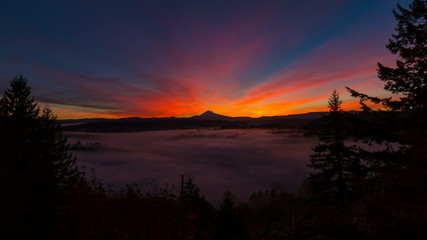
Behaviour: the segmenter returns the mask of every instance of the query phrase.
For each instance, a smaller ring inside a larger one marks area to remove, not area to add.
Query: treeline
[[[254,193],[246,203],[237,202],[230,192],[225,192],[220,204],[214,207],[199,194],[199,190],[191,178],[183,179],[182,189],[177,192],[173,189],[153,187],[144,192],[136,185],[129,185],[117,192],[111,191],[95,177],[82,178],[72,191],[68,192],[66,200],[59,205],[56,229],[58,238],[63,239],[272,239],[289,235],[295,217],[293,214],[300,200],[293,195],[275,190]]]
[[[299,118],[293,118],[287,119],[285,115],[284,117],[273,117],[249,118],[233,120],[233,118],[226,120],[208,120],[185,118],[135,118],[113,119],[92,119],[88,122],[84,122],[67,126],[67,121],[61,121],[61,123],[66,123],[61,127],[65,131],[94,132],[106,133],[104,132],[133,132],[142,131],[165,130],[194,129],[206,128],[225,129],[240,129],[263,128],[272,129],[270,128],[289,129],[293,128],[311,130],[316,127],[316,121],[302,116]]]

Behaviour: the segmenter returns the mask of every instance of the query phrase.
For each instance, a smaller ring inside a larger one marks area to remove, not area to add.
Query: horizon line
[[[266,115],[257,117],[243,116],[230,116],[221,114],[208,110],[207,110],[203,112],[204,113],[188,116],[168,116],[148,117],[134,116],[114,117],[116,118],[110,117],[104,117],[82,118],[59,118],[58,116],[57,120],[75,120],[96,119],[108,119],[112,120],[119,119],[126,119],[135,118],[146,119],[167,118],[171,118],[184,119],[199,116],[209,111],[217,115],[218,115],[231,118],[250,118],[254,119],[266,117],[281,117],[297,115],[303,115],[313,113],[326,113],[330,111],[313,111],[300,113],[296,113],[283,115]],[[361,110],[357,110],[351,109],[353,110],[342,110],[345,112],[361,112]]]

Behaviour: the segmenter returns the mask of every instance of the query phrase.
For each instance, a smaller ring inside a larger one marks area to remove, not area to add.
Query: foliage
[[[220,205],[219,210],[217,221],[217,229],[214,239],[228,240],[241,239],[248,239],[248,230],[245,223],[246,209],[246,205],[242,204],[236,204],[232,193],[228,191],[224,193],[222,201]]]
[[[427,199],[427,165],[425,159],[425,155],[427,147],[427,129],[425,122],[427,114],[427,2],[423,0],[414,0],[407,10],[399,5],[394,14],[397,21],[396,33],[392,37],[386,47],[398,57],[395,67],[388,67],[378,63],[378,76],[385,84],[383,88],[396,96],[387,98],[372,97],[348,88],[352,96],[359,98],[363,109],[370,116],[371,120],[359,122],[359,129],[365,128],[358,137],[385,143],[387,147],[385,151],[379,152],[363,151],[364,157],[368,162],[377,164],[375,177],[367,182],[364,197],[354,208],[356,214],[355,218],[361,220],[356,225],[362,231],[366,232],[368,236],[378,239],[416,239],[425,234],[427,213],[427,205],[421,199]],[[368,106],[367,101],[382,104],[382,109],[374,110]],[[377,124],[365,124],[370,121]]]
[[[311,180],[313,184],[319,185],[319,194],[337,199],[343,204],[352,192],[354,193],[359,190],[359,185],[365,174],[364,167],[358,157],[358,147],[354,145],[350,146],[345,145],[345,141],[348,136],[348,124],[341,108],[342,101],[340,100],[338,92],[334,90],[329,98],[328,105],[330,111],[328,115],[323,116],[323,126],[318,135],[320,142],[313,148],[314,154],[311,155],[311,162],[308,166],[319,171],[311,175]]]
[[[199,194],[199,189],[194,182],[193,178],[186,179],[182,175],[181,182],[181,187],[180,200],[183,208],[186,213],[188,221],[191,221],[193,228],[191,231],[194,239],[211,239],[213,235],[214,231],[213,224],[215,212],[212,206],[206,201],[204,197]]]
[[[30,95],[30,88],[27,84],[27,80],[21,75],[11,80],[11,88],[5,91],[4,95],[0,101],[0,118],[2,123],[1,128],[6,154],[3,159],[3,176],[7,175],[19,177],[24,177],[18,174],[29,174],[25,177],[34,177],[34,180],[47,181],[44,183],[53,183],[55,190],[59,191],[63,189],[77,174],[74,157],[68,152],[68,147],[66,139],[63,135],[59,125],[56,121],[56,117],[48,107],[41,109]],[[41,179],[47,177],[51,179]]]
[[[31,88],[27,84],[27,80],[20,74],[11,81],[10,89],[6,90],[0,101],[0,151],[2,155],[0,162],[0,183],[4,194],[2,200],[1,209],[5,216],[9,217],[7,232],[13,236],[20,236],[24,234],[39,235],[49,235],[52,231],[48,230],[53,223],[54,207],[61,199],[65,190],[73,183],[77,176],[77,172],[74,158],[68,151],[68,145],[52,112],[48,107],[41,109],[30,95]],[[49,221],[41,221],[36,219],[42,215],[50,216]]]
[[[367,110],[371,110],[364,102],[369,100],[375,103],[380,103],[387,109],[404,111],[422,109],[426,108],[427,98],[427,8],[425,0],[414,0],[407,10],[398,4],[398,11],[393,11],[395,17],[398,22],[395,29],[397,33],[392,35],[392,38],[386,46],[393,54],[398,55],[396,62],[396,67],[388,67],[378,63],[378,77],[385,82],[384,89],[392,93],[400,96],[399,100],[394,100],[390,98],[371,97],[348,88],[351,94],[355,97],[360,98],[363,107]]]

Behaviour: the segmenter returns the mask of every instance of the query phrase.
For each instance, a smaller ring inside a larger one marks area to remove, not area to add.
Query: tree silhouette
[[[391,98],[385,98],[371,97],[348,88],[354,97],[359,97],[363,102],[370,100],[376,103],[381,103],[385,106],[393,110],[409,110],[422,109],[426,107],[427,99],[427,10],[427,4],[425,0],[414,0],[407,10],[399,5],[397,5],[399,12],[393,11],[395,17],[398,22],[395,29],[397,33],[392,35],[392,38],[386,46],[392,54],[398,55],[396,62],[396,67],[388,67],[378,63],[378,77],[385,82],[384,89],[394,94],[400,94],[399,100],[394,100]]]
[[[183,175],[181,178],[181,187],[180,200],[183,208],[186,213],[187,218],[192,222],[194,227],[193,231],[193,239],[210,239],[210,237],[213,233],[213,228],[212,230],[213,223],[212,221],[214,213],[212,206],[206,201],[204,197],[200,195],[199,191],[199,187],[196,186],[192,177],[185,179]]]
[[[385,82],[384,89],[392,93],[394,97],[383,98],[369,96],[347,87],[352,96],[360,99],[360,104],[368,117],[361,117],[355,124],[357,130],[353,132],[354,136],[366,142],[373,142],[385,145],[385,149],[381,151],[363,151],[363,157],[369,164],[376,175],[388,168],[408,168],[409,159],[415,160],[418,156],[422,155],[427,143],[427,130],[424,122],[427,116],[427,2],[423,0],[414,0],[406,9],[397,4],[397,11],[393,11],[397,21],[396,32],[385,46],[392,54],[397,55],[396,67],[388,67],[378,63],[378,77]],[[369,106],[369,102],[383,106],[376,110]]]
[[[397,21],[396,32],[389,41],[386,46],[392,54],[397,55],[396,67],[388,67],[378,63],[378,77],[385,82],[384,89],[397,96],[393,98],[385,98],[373,97],[356,91],[350,88],[347,88],[353,96],[359,98],[364,110],[372,112],[372,109],[365,103],[370,101],[383,106],[382,111],[386,110],[390,111],[385,116],[383,127],[389,128],[391,133],[398,132],[397,134],[384,134],[380,137],[377,133],[372,135],[366,134],[370,138],[381,138],[386,141],[396,141],[396,139],[402,143],[416,144],[425,142],[427,133],[425,130],[425,121],[427,114],[427,9],[427,2],[424,0],[414,0],[407,10],[399,5],[397,6],[398,10],[393,12]],[[393,124],[396,120],[396,116],[390,113],[392,111],[399,111],[405,114],[405,121],[397,120],[398,124]],[[384,112],[380,113],[374,112],[377,116],[384,117]]]
[[[414,0],[407,9],[397,5],[398,11],[393,11],[397,21],[396,32],[389,41],[386,46],[392,54],[397,54],[396,67],[388,67],[378,63],[378,77],[385,82],[384,89],[396,95],[395,97],[383,98],[369,96],[358,92],[350,88],[347,88],[354,97],[358,97],[363,108],[366,112],[370,112],[373,118],[368,124],[364,123],[359,123],[359,125],[363,125],[360,137],[370,141],[381,142],[387,144],[386,151],[376,154],[366,154],[368,157],[384,164],[402,164],[407,157],[409,152],[419,151],[415,149],[423,149],[427,141],[427,132],[425,124],[425,120],[427,117],[427,2],[424,0]],[[374,111],[367,104],[369,101],[383,106],[382,109]],[[392,151],[391,142],[399,142],[402,146],[396,151]],[[395,161],[389,161],[392,157]]]
[[[427,163],[425,159],[427,148],[427,129],[425,121],[427,115],[427,2],[423,0],[414,0],[407,9],[397,5],[397,11],[393,11],[397,22],[396,31],[386,46],[392,54],[397,54],[396,67],[389,67],[378,63],[378,77],[385,82],[384,89],[392,93],[393,97],[386,98],[372,97],[349,88],[347,88],[353,96],[359,98],[363,109],[370,114],[370,119],[360,124],[364,130],[360,137],[370,141],[386,143],[387,148],[381,152],[364,152],[371,163],[373,159],[381,164],[377,171],[377,177],[373,178],[370,185],[371,190],[359,208],[364,210],[361,215],[364,220],[364,231],[374,233],[373,237],[379,239],[416,239],[425,234],[427,215],[425,211],[419,209],[427,209],[426,202],[421,199],[427,199]],[[382,109],[374,110],[368,106],[368,101],[382,105]],[[392,142],[398,142],[397,150],[392,149]]]
[[[339,97],[339,93],[334,90],[328,100],[328,106],[330,110],[329,114],[323,116],[323,123],[322,128],[318,134],[320,142],[313,149],[315,153],[311,155],[311,163],[307,166],[319,171],[311,175],[311,180],[319,184],[321,195],[336,198],[343,205],[351,192],[358,190],[360,183],[364,176],[364,168],[358,157],[358,149],[356,145],[347,146],[344,142],[348,136],[348,125],[341,107],[342,102]]]
[[[41,109],[30,95],[31,89],[23,76],[19,75],[10,82],[10,89],[6,90],[0,101],[0,151],[2,155],[0,162],[0,182],[4,195],[1,206],[7,223],[8,234],[20,236],[24,234],[31,236],[43,235],[48,237],[53,232],[52,228],[55,206],[61,198],[62,194],[78,174],[75,164],[75,159],[68,151],[68,145],[52,112],[48,107]],[[47,217],[45,221],[39,220],[43,216]]]
[[[219,209],[216,227],[216,233],[213,239],[229,240],[240,239],[249,239],[248,232],[247,224],[248,214],[247,216],[248,209],[248,205],[240,203],[236,204],[232,192],[226,191],[223,196],[222,201]]]
[[[195,184],[193,178],[190,177],[186,180],[185,181],[184,176],[182,176],[181,179],[181,193],[180,195],[181,201],[186,202],[191,202],[196,201],[200,198],[201,198],[199,194],[199,189]]]
[[[234,201],[233,196],[231,192],[225,192],[223,198],[220,208],[218,223],[217,227],[218,231],[215,239],[222,239],[227,240],[236,239],[238,235],[237,216],[237,210]]]
[[[386,47],[394,54],[398,55],[400,59],[397,60],[395,68],[384,66],[378,62],[378,77],[385,82],[385,89],[393,93],[399,93],[403,95],[400,99],[398,107],[402,110],[413,110],[426,107],[427,99],[427,10],[426,1],[420,0],[415,0],[410,6],[408,10],[398,5],[398,9],[400,13],[393,11],[398,23],[396,28],[397,34],[393,34]]]

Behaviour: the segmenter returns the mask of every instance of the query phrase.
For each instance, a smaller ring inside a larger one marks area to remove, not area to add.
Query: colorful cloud
[[[376,61],[392,65],[394,57],[387,52],[384,45],[393,32],[394,21],[391,11],[395,6],[394,1],[315,1],[305,0],[301,1],[246,1],[193,3],[177,1],[128,1],[119,3],[114,1],[75,1],[71,3],[57,2],[47,5],[26,1],[6,1],[0,12],[0,20],[4,25],[0,40],[0,91],[6,89],[10,79],[21,72],[28,78],[37,100],[52,106],[60,118],[115,117],[138,116],[142,117],[187,116],[198,114],[208,109],[229,116],[249,116],[278,115],[325,110],[326,101],[332,89],[339,89],[345,102],[344,108],[357,109],[356,101],[345,92],[344,86],[354,87],[372,94],[383,95],[382,84],[376,77]]]

